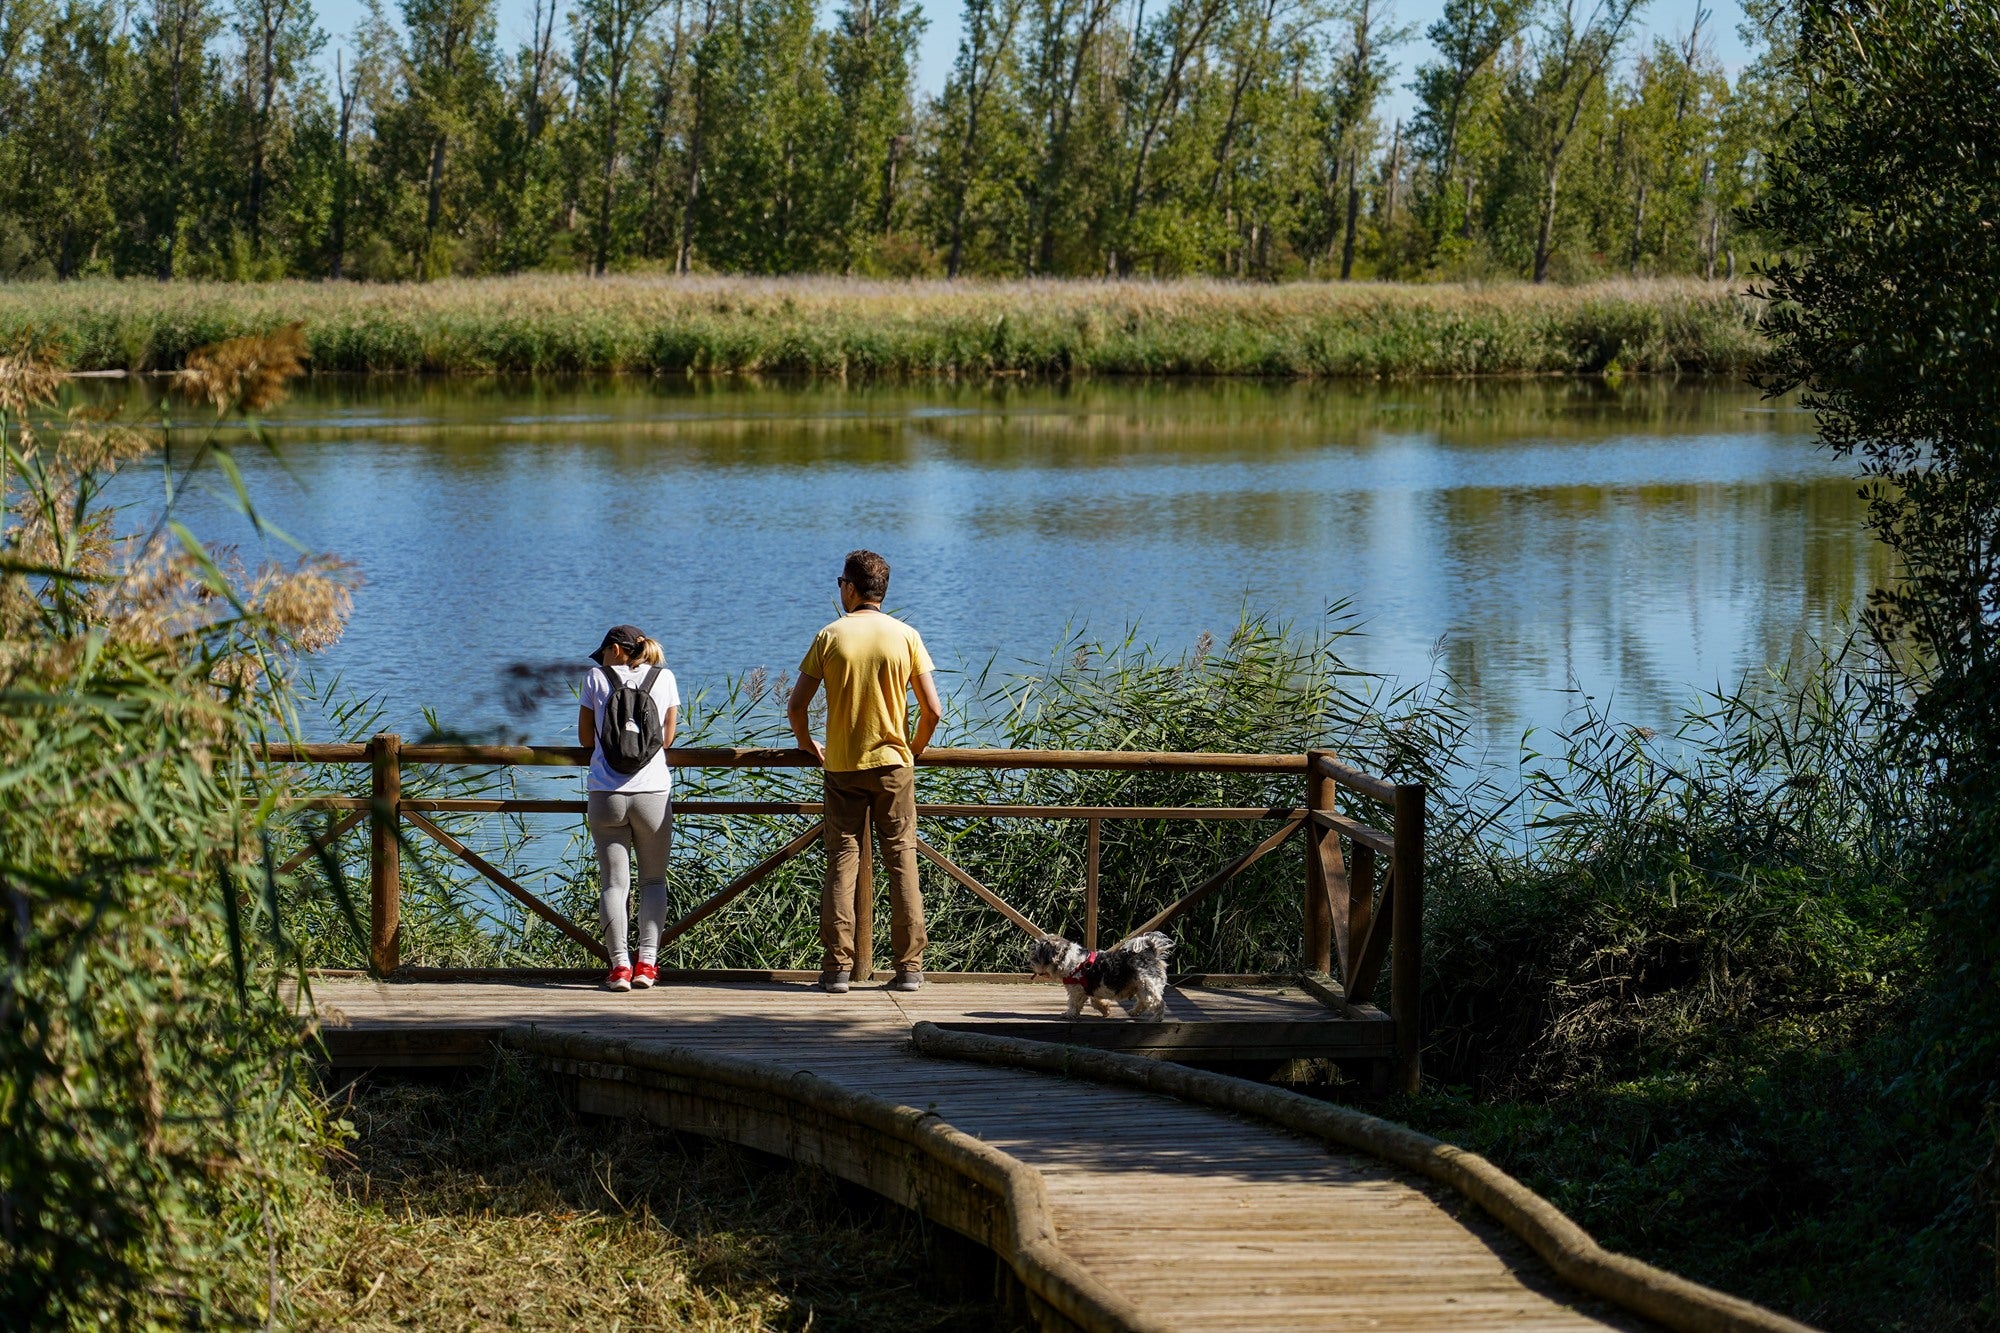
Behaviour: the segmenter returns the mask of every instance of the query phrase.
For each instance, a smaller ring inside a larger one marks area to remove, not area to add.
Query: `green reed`
[[[0,285],[0,346],[23,337],[51,349],[69,369],[154,370],[176,367],[195,347],[304,320],[313,369],[318,372],[787,374],[829,377],[1035,375],[1420,376],[1661,372],[1740,373],[1762,353],[1754,303],[1725,284],[1680,280],[1618,281],[1574,287],[1214,282],[886,282],[820,278],[678,278],[535,275],[393,286],[349,283],[203,284],[105,281]]]
[[[310,1089],[300,1013],[284,987],[298,964],[255,775],[258,745],[287,731],[292,661],[339,630],[348,590],[339,569],[319,561],[242,571],[166,519],[130,534],[104,494],[119,471],[157,464],[159,435],[85,414],[46,421],[58,382],[33,356],[0,360],[0,869],[0,1301],[11,1327],[97,1327],[264,1320],[280,1297],[274,1267],[292,1239],[292,1216],[329,1131]],[[296,347],[282,337],[218,349],[180,384],[218,424],[266,402],[296,365]],[[167,479],[177,488],[204,462],[227,483],[239,476],[225,446],[211,435]]]

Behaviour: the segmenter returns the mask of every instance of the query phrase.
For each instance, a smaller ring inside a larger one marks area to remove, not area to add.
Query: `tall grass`
[[[1043,375],[1413,376],[1630,372],[1742,372],[1761,352],[1753,303],[1725,285],[1684,280],[1602,283],[1578,287],[1076,282],[873,282],[833,279],[529,277],[393,286],[293,282],[255,285],[102,281],[0,286],[0,346],[25,338],[76,370],[154,370],[179,366],[191,349],[304,320],[314,370],[321,372],[506,372],[769,373],[840,377],[1022,374]]]
[[[284,930],[265,817],[252,782],[255,746],[286,726],[293,659],[337,633],[349,600],[342,571],[322,561],[242,571],[165,519],[129,535],[102,496],[120,470],[157,465],[159,435],[107,424],[89,413],[42,422],[58,385],[46,365],[5,357],[0,369],[0,902],[0,1301],[10,1326],[94,1326],[261,1319],[271,1311],[266,1259],[274,1262],[324,1136],[300,1042],[302,1019],[277,985],[297,956]],[[270,400],[296,364],[297,344],[283,337],[214,348],[179,382],[220,420]],[[224,478],[238,475],[226,449],[212,438],[166,481],[177,489],[206,456]]]

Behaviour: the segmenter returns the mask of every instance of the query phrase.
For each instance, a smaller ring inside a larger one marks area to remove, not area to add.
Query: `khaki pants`
[[[897,971],[920,970],[927,940],[918,871],[914,770],[909,766],[894,765],[858,771],[824,773],[825,841],[827,864],[821,907],[822,970],[851,970],[855,957],[855,891],[862,858],[870,853],[862,844],[862,830],[871,815],[889,877],[892,950]]]

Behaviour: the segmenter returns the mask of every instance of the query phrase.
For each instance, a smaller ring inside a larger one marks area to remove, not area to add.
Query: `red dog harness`
[[[1099,962],[1099,952],[1094,950],[1087,954],[1082,963],[1064,976],[1063,980],[1065,985],[1079,985],[1085,988],[1087,992],[1096,989],[1101,982],[1105,965]]]

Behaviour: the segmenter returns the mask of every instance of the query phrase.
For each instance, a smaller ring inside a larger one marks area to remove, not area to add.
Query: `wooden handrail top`
[[[940,768],[1034,769],[1280,774],[1305,772],[1306,758],[1302,755],[1262,754],[931,748],[920,761],[920,766]],[[574,746],[524,746],[445,744],[405,744],[399,749],[402,763],[495,766],[582,766],[588,763],[588,750]],[[669,765],[684,768],[816,768],[811,756],[795,748],[674,748],[667,751]],[[264,749],[267,760],[280,763],[367,763],[370,751],[365,743],[313,743],[304,745],[274,744]],[[1392,794],[1392,786],[1344,769]]]
[[[1304,817],[1307,811],[1294,807],[1045,806],[980,803],[919,803],[915,811],[920,817],[971,818],[983,817],[1056,820],[1119,819],[1154,820],[1257,821]],[[429,813],[581,814],[588,804],[580,799],[486,798],[404,798],[400,803],[401,809]],[[673,802],[676,815],[823,815],[823,805],[818,802],[711,800],[697,798]],[[372,807],[367,797],[309,796],[279,802],[292,808],[362,811]]]
[[[1344,764],[1324,753],[1315,753],[1312,759],[1321,773],[1347,788],[1386,803],[1395,802],[1397,788],[1395,784]]]

